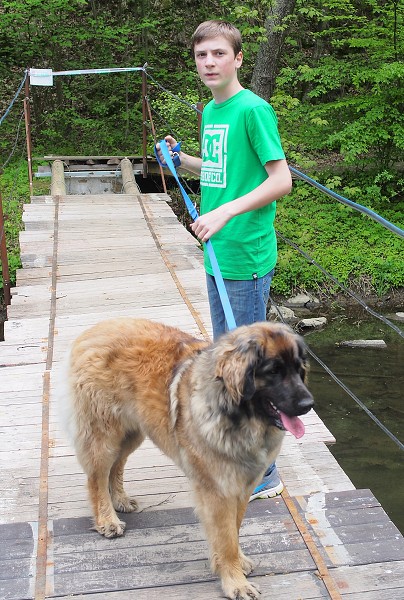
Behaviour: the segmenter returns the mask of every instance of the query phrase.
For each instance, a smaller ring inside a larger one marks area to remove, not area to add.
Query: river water
[[[305,340],[309,347],[333,372],[400,441],[404,444],[404,338],[378,319],[370,316],[363,309],[363,313],[348,317],[344,312],[334,315],[327,315],[328,322],[325,328],[305,335]],[[404,452],[376,424],[312,357],[310,363],[309,385],[316,402],[315,410],[337,440],[335,445],[328,447],[357,489],[370,489],[398,528],[404,535]],[[358,348],[342,347],[337,345],[345,340],[382,339],[388,344],[386,348]],[[393,321],[403,331],[404,323]]]

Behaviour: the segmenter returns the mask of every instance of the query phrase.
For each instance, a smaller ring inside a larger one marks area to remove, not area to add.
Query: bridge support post
[[[11,305],[11,292],[9,270],[7,250],[6,241],[4,219],[3,206],[2,202],[1,189],[0,192],[0,252],[2,271],[3,284],[4,300],[6,306]]]
[[[133,194],[138,195],[140,194],[140,190],[137,184],[133,173],[133,169],[131,161],[127,158],[123,158],[120,163],[122,177],[123,189],[125,194]]]
[[[62,160],[55,160],[52,164],[51,190],[51,196],[62,195],[62,196],[66,195],[66,189],[64,173],[64,166]]]

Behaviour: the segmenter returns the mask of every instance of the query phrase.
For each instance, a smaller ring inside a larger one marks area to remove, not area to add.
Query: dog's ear
[[[308,383],[309,365],[307,354],[307,348],[305,343],[302,338],[298,335],[297,339],[299,358],[301,359],[300,374],[302,381],[306,384]]]
[[[255,392],[255,386],[254,373],[259,360],[259,349],[256,343],[250,339],[236,339],[233,344],[228,342],[225,348],[221,349],[217,356],[215,372],[215,376],[221,379],[233,401],[238,405],[244,400],[249,400]]]

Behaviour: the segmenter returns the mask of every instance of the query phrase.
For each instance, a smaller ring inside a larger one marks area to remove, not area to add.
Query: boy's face
[[[227,90],[231,91],[233,86],[238,85],[237,71],[242,63],[242,51],[235,56],[233,48],[228,40],[223,35],[209,39],[207,39],[198,44],[195,44],[194,49],[195,60],[198,73],[203,83],[211,90],[214,98],[216,94],[222,95]]]

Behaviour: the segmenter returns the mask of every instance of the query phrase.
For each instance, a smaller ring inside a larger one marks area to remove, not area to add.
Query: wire
[[[27,76],[27,71],[25,71],[25,74],[23,79],[12,101],[9,106],[6,110],[2,117],[0,117],[0,126],[9,113],[11,109],[18,97],[25,83]]]
[[[314,265],[349,295],[371,314],[382,321],[402,337],[404,338],[404,332],[392,322],[372,309],[357,295],[352,291],[346,287],[304,251],[296,244],[284,236],[276,229],[276,234],[286,243],[288,244],[296,250],[312,264]]]
[[[292,167],[289,167],[290,171],[298,177],[331,197],[336,199],[340,202],[353,208],[356,210],[365,214],[399,236],[404,238],[404,230],[386,220],[375,212],[338,194],[314,180],[307,175],[299,171]]]
[[[152,80],[155,85],[175,99],[181,103],[187,106],[187,107],[200,114],[203,112],[199,109],[193,104],[192,104],[178,96],[174,94],[157,81],[156,79],[151,76],[149,72],[145,69],[146,76]]]
[[[19,136],[21,124],[24,117],[24,112],[22,111],[18,125],[17,132],[13,148],[12,149],[10,154],[4,163],[1,167],[3,169],[7,166],[14,154],[17,147]]]
[[[404,445],[365,405],[332,371],[306,344],[308,352],[312,357],[332,378],[362,409],[395,444],[402,450],[404,450]],[[282,322],[286,324],[282,314],[279,308],[271,296],[269,296],[271,303],[276,310]]]

